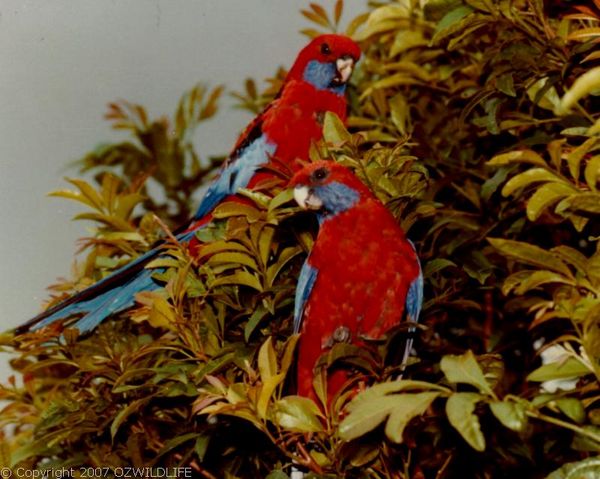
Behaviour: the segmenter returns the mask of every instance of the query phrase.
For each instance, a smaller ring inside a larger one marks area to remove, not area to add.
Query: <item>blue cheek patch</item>
[[[319,90],[329,90],[337,94],[342,95],[345,90],[345,85],[332,86],[331,84],[336,75],[336,69],[334,65],[330,63],[322,63],[312,59],[307,65],[304,71],[303,80],[309,83]]]
[[[320,217],[320,222],[345,211],[353,207],[358,201],[360,197],[359,193],[351,188],[341,183],[335,182],[314,188],[317,195],[322,202],[325,209],[329,214],[321,219]]]

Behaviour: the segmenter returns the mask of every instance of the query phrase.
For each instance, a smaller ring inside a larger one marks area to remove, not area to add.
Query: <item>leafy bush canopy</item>
[[[504,476],[559,479],[599,477],[600,423],[600,119],[598,95],[600,91],[600,8],[599,4],[564,7],[561,2],[463,0],[371,2],[367,12],[351,21],[346,32],[361,42],[364,53],[349,93],[351,113],[347,130],[334,116],[325,117],[325,141],[312,149],[311,158],[331,158],[352,168],[393,213],[415,243],[425,268],[426,300],[414,357],[399,380],[393,340],[361,349],[339,344],[321,359],[314,383],[322,404],[295,395],[289,378],[298,336],[291,335],[293,296],[300,266],[312,243],[315,226],[297,216],[284,180],[243,192],[251,201],[246,205],[226,203],[217,208],[215,225],[200,234],[209,244],[196,259],[173,239],[167,244],[168,257],[154,261],[165,290],[138,295],[139,305],[84,338],[71,329],[2,336],[2,345],[18,354],[11,364],[19,376],[0,388],[0,399],[7,401],[0,416],[0,465],[31,467],[187,465],[205,478],[287,478],[293,465],[311,472],[310,477],[381,478],[484,478]],[[88,210],[77,217],[96,223],[96,234],[81,243],[86,255],[71,279],[53,286],[52,304],[102,278],[147,249],[159,236],[191,214],[190,194],[211,177],[215,162],[202,162],[189,139],[194,128],[215,114],[222,90],[197,86],[183,96],[173,120],[149,120],[143,107],[127,103],[111,104],[106,118],[132,135],[129,141],[106,145],[81,159],[82,170],[96,171],[97,186],[72,178],[74,189],[53,193],[83,203]],[[263,93],[248,79],[245,93],[235,93],[242,107],[256,112],[275,95],[284,73],[280,70]],[[328,406],[324,400],[327,368],[343,362],[358,372]],[[339,0],[331,13],[316,3],[301,13],[316,26],[304,34],[337,29],[343,5]],[[163,191],[146,188],[148,178]]]

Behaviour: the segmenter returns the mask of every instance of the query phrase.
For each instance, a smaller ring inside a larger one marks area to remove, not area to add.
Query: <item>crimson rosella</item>
[[[423,279],[419,261],[414,247],[389,211],[349,169],[330,161],[320,161],[307,166],[295,174],[290,183],[294,188],[295,199],[302,208],[316,211],[319,219],[319,230],[313,247],[301,270],[296,295],[294,322],[294,331],[300,333],[297,373],[299,395],[316,399],[313,387],[313,371],[318,358],[337,342],[347,342],[360,346],[368,339],[378,339],[405,318],[413,323],[418,320],[423,298]],[[341,369],[329,376],[327,386],[329,399],[338,391],[347,378],[347,374]],[[413,343],[409,338],[404,351],[405,361]]]
[[[310,143],[322,137],[322,122],[325,112],[330,111],[345,119],[347,106],[345,95],[346,86],[354,67],[360,56],[360,48],[348,37],[330,34],[316,37],[301,51],[285,79],[279,94],[246,128],[223,166],[217,179],[211,184],[202,200],[196,213],[184,231],[176,236],[180,242],[188,244],[192,253],[200,246],[195,234],[202,227],[210,222],[214,208],[225,200],[244,201],[243,197],[235,196],[240,188],[252,188],[262,181],[277,176],[277,171],[289,174],[300,168],[295,159],[308,157]],[[37,329],[60,320],[79,319],[71,325],[82,333],[89,332],[110,315],[133,306],[137,292],[155,290],[161,286],[152,278],[154,270],[144,268],[150,261],[162,253],[162,246],[158,245],[111,275],[43,312],[18,328],[17,333]],[[269,169],[261,169],[268,164]]]

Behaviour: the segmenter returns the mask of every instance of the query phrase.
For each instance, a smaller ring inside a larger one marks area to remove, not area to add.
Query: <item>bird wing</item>
[[[415,258],[418,268],[418,275],[411,283],[408,290],[405,302],[405,307],[407,319],[412,322],[418,322],[423,300],[423,293],[424,283],[421,265],[414,244],[409,239],[409,242],[415,254]],[[412,334],[406,342],[402,363],[403,365],[408,358],[413,344]],[[416,328],[410,328],[408,332],[413,333]]]
[[[276,150],[276,145],[270,141],[263,131],[263,125],[265,117],[273,107],[276,101],[269,104],[262,113],[255,118],[244,131],[238,140],[232,152],[223,165],[220,174],[210,185],[199,205],[193,219],[198,220],[210,213],[225,197],[236,193],[241,188],[245,188],[258,168],[262,165],[267,163]]]
[[[422,269],[418,258],[416,255],[416,259],[419,270],[418,275],[411,283],[408,290],[406,300],[406,310],[409,320],[413,322],[418,322],[423,300],[423,293],[424,283]]]
[[[295,298],[294,317],[294,333],[298,333],[300,330],[302,322],[302,318],[306,303],[310,295],[318,274],[318,269],[311,266],[307,258],[301,269],[298,280]]]

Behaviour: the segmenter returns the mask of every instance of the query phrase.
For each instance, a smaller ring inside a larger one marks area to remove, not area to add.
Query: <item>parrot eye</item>
[[[331,54],[331,50],[329,45],[326,43],[324,43],[322,44],[320,49],[322,54],[327,55]]]
[[[327,169],[325,168],[320,168],[316,170],[315,170],[312,175],[313,180],[320,181],[324,180],[328,175],[329,173]]]

